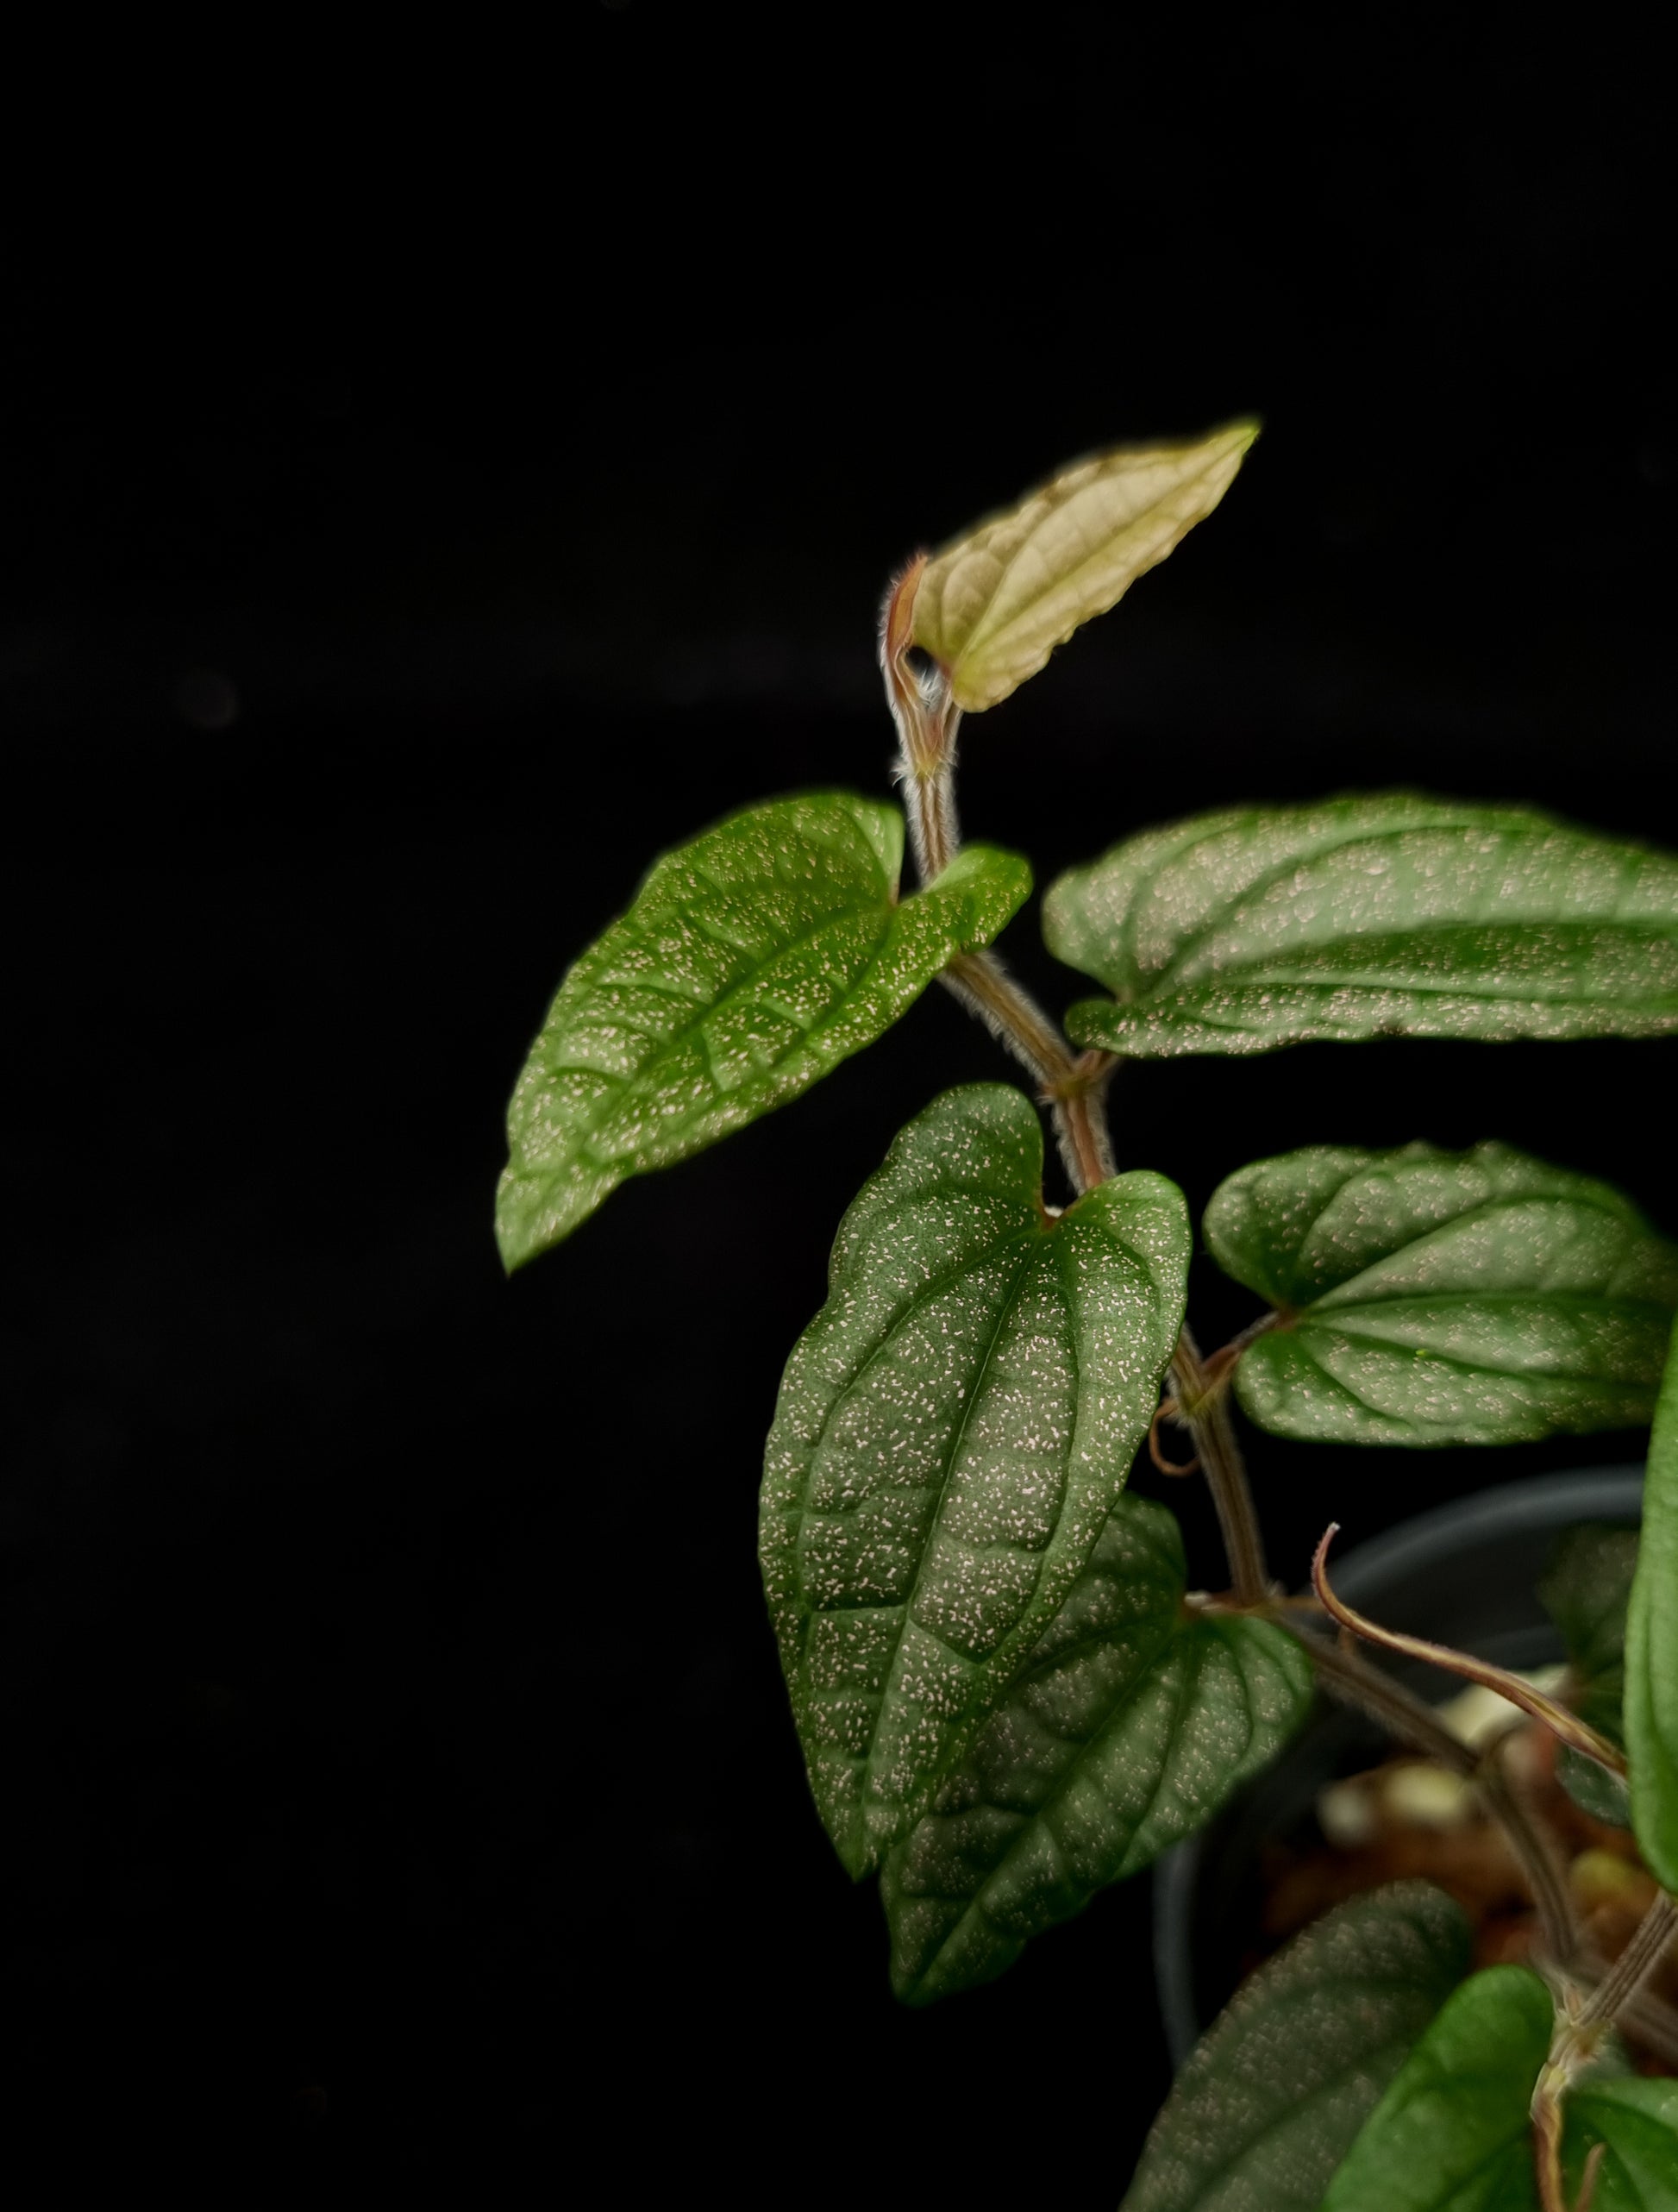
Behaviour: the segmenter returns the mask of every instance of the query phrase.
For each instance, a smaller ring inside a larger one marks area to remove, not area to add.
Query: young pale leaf
[[[1470,1964],[1470,1934],[1459,1908],[1428,1883],[1399,1883],[1337,1908],[1306,1929],[1243,1987],[1183,2067],[1149,2136],[1122,2212],[1318,2212],[1324,2189],[1382,2092]]]
[[[1537,2212],[1530,2105],[1537,2075],[1548,2054],[1555,2019],[1553,2001],[1543,1980],[1525,1968],[1501,1965],[1475,1975],[1452,1994],[1369,2116],[1322,2201],[1322,2212]]]
[[[1531,811],[1395,793],[1209,814],[1133,838],[1055,881],[1043,900],[1046,941],[1061,959],[1108,987],[1112,999],[1081,1000],[1068,1012],[1068,1030],[1077,1042],[1132,1056],[1258,1053],[1302,1042],[1407,1036],[1501,1039],[1663,1033],[1678,1026],[1678,860],[1595,835]]]
[[[1678,2212],[1678,2083],[1669,2079],[1593,2078],[1574,2090],[1567,2099],[1563,2163],[1570,2204],[1578,2203],[1587,2158],[1593,2145],[1602,2143],[1605,2152],[1597,2177],[1590,2212]]]
[[[982,524],[933,557],[921,578],[913,611],[912,641],[943,666],[956,704],[972,713],[996,705],[1045,665],[1052,651],[1085,623],[1111,609],[1137,576],[1166,557],[1191,528],[1211,513],[1226,492],[1259,428],[1251,421],[1235,423],[1194,442],[1112,449],[1065,470],[1011,511]]]
[[[1650,1441],[1638,1556],[1628,1612],[1625,1651],[1625,1729],[1631,1768],[1631,1795],[1634,1832],[1647,1868],[1667,1891],[1678,1894],[1678,1337],[1668,1361]]]
[[[766,1588],[817,1804],[847,1867],[860,1877],[923,1814],[1062,1602],[1091,1553],[1155,1409],[1157,1388],[1181,1323],[1191,1238],[1181,1193],[1160,1176],[1139,1171],[1105,1182],[1055,1218],[1042,1203],[1039,1117],[1021,1092],[990,1084],[949,1091],[905,1128],[843,1219],[831,1260],[830,1297],[790,1358],[766,1453],[760,1545]]]
[[[1619,1525],[1589,1525],[1568,1531],[1559,1542],[1537,1594],[1565,1639],[1570,1677],[1565,1701],[1597,1733],[1623,1749],[1624,1651],[1628,1601],[1638,1551],[1637,1532]],[[1630,1826],[1629,1801],[1623,1780],[1565,1745],[1557,1748],[1556,1777],[1588,1814],[1613,1826]]]
[[[1127,1495],[1116,1506],[1086,1567],[999,1709],[986,1724],[933,1810],[891,1854],[882,1877],[897,1995],[917,2005],[995,1977],[1014,1960],[1029,1938],[1081,1911],[1098,1889],[1138,1870],[1211,1818],[1235,1789],[1271,1758],[1306,1711],[1312,1690],[1310,1663],[1298,1642],[1269,1623],[1234,1617],[1186,1617],[1181,1535],[1165,1507]]]
[[[627,1176],[673,1163],[785,1103],[887,1030],[955,952],[988,943],[1030,892],[1030,869],[1018,857],[972,845],[926,890],[898,901],[905,823],[894,807],[845,794],[816,794],[750,807],[655,862],[628,912],[578,960],[565,979],[517,1085],[508,1113],[510,1161],[498,1193],[497,1237],[510,1270],[565,1238]]]
[[[1222,1269],[1276,1306],[1283,1319],[1245,1350],[1235,1375],[1240,1402],[1256,1423],[1277,1434],[1306,1439],[1416,1445],[1501,1443],[1641,1423],[1650,1419],[1678,1294],[1678,1252],[1611,1187],[1489,1143],[1457,1155],[1418,1143],[1389,1153],[1321,1146],[1251,1164],[1220,1186],[1204,1217],[1207,1246]]]

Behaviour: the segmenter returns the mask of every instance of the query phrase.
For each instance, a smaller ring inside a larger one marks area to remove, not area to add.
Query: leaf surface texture
[[[1074,1041],[1131,1056],[1258,1053],[1310,1040],[1353,1041],[1389,1036],[1504,1039],[1658,1035],[1678,1026],[1678,862],[1661,852],[1610,839],[1530,811],[1393,793],[1212,813],[1134,837],[1059,879],[1044,896],[1044,932],[1053,952],[1112,993],[1074,1004],[1067,1018]]]
[[[936,1808],[890,1855],[881,1881],[892,1939],[892,1982],[899,1996],[918,2004],[996,1976],[1034,1935],[1080,1912],[1099,1888],[1132,1874],[1212,1817],[1236,1788],[1268,1762],[1304,1715],[1312,1694],[1310,1663],[1297,1641],[1270,1623],[1226,1616],[1185,1615],[1182,1541],[1174,1517],[1157,1503],[1128,1495],[1119,1499],[1086,1565],[1001,1708],[986,1724]]]
[[[1456,1154],[1419,1144],[1387,1152],[1318,1146],[1249,1165],[1218,1187],[1204,1217],[1206,1244],[1221,1268],[1280,1309],[1281,1323],[1246,1347],[1235,1373],[1237,1395],[1251,1419],[1274,1433],[1303,1439],[1419,1445],[1507,1442],[1642,1423],[1650,1417],[1678,1294],[1678,1250],[1610,1187],[1491,1143]]]
[[[1460,1908],[1429,1884],[1408,1881],[1342,1905],[1305,1929],[1243,1985],[1183,2066],[1149,2137],[1121,2212],[1319,2212],[1324,2191],[1372,2109],[1469,1964],[1469,1934]]]
[[[1021,859],[981,845],[968,846],[930,887],[898,900],[905,824],[895,807],[844,794],[816,794],[751,806],[656,862],[627,912],[582,955],[566,976],[519,1078],[508,1111],[510,1162],[498,1192],[497,1231],[504,1263],[513,1269],[566,1237],[627,1176],[671,1164],[785,1103],[886,1031],[955,952],[987,944],[1030,892],[1030,870]]]
[[[831,1259],[829,1299],[789,1360],[766,1454],[760,1546],[767,1593],[817,1804],[847,1867],[861,1875],[918,1819],[1064,1601],[1092,1552],[1155,1409],[1159,1383],[1181,1323],[1190,1239],[1182,1194],[1160,1176],[1139,1172],[1109,1180],[1055,1218],[1042,1207],[1041,1124],[1023,1093],[985,1084],[948,1092],[904,1129],[844,1218]]]
[[[1064,470],[1012,510],[985,522],[933,557],[920,580],[913,615],[913,641],[945,667],[956,705],[973,713],[997,705],[1045,664],[1052,650],[1088,620],[1110,610],[1139,574],[1160,561],[1223,498],[1258,429],[1255,423],[1242,421],[1199,440],[1111,449]]]

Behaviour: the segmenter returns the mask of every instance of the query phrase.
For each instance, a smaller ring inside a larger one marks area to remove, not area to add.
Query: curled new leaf
[[[497,1232],[505,1265],[514,1269],[569,1234],[626,1176],[677,1162],[787,1101],[885,1031],[956,952],[990,943],[1030,891],[1024,862],[986,846],[970,846],[924,892],[898,900],[905,824],[896,808],[844,794],[817,794],[751,807],[658,861],[628,911],[570,969],[532,1049],[509,1106],[510,1162],[498,1192]]]
[[[1624,1717],[1631,1769],[1631,1798],[1634,1831],[1646,1865],[1666,1890],[1678,1894],[1678,1344],[1668,1361],[1650,1441],[1637,1562],[1627,1614]]]
[[[1138,1870],[1179,1839],[1207,1822],[1237,1788],[1272,1758],[1309,1708],[1312,1669],[1299,1643],[1270,1623],[1230,1615],[1185,1615],[1181,1534],[1163,1507],[1128,1495],[1118,1501],[1086,1567],[999,1711],[987,1721],[930,1813],[890,1855],[881,1884],[892,1938],[892,1980],[899,1997],[920,2004],[1001,1973],[1030,1937],[1081,1911],[1099,1889]]]
[[[1112,449],[1068,467],[1011,511],[981,524],[932,558],[920,578],[913,613],[913,642],[943,665],[956,705],[973,713],[997,705],[1044,665],[1052,651],[1085,623],[1111,609],[1136,577],[1164,558],[1221,500],[1259,429],[1251,421],[1235,423],[1196,441]]]
[[[1061,960],[1105,985],[1113,996],[1073,1006],[1066,1022],[1074,1041],[1131,1056],[1258,1053],[1302,1042],[1405,1036],[1488,1039],[1657,1034],[1678,1028],[1678,860],[1523,810],[1393,793],[1212,813],[1132,838],[1053,884],[1042,904],[1046,941]]]
[[[1251,1419],[1275,1433],[1302,1438],[1418,1445],[1506,1442],[1640,1423],[1650,1419],[1678,1293],[1678,1251],[1610,1187],[1489,1143],[1458,1155],[1419,1144],[1387,1153],[1319,1146],[1249,1165],[1219,1187],[1204,1218],[1207,1246],[1222,1269],[1278,1307],[1281,1321],[1244,1350],[1236,1373],[1237,1394]]]
[[[790,1358],[766,1453],[760,1542],[767,1592],[817,1803],[847,1867],[861,1876],[920,1817],[1058,1609],[1088,1558],[1148,1427],[1182,1317],[1190,1239],[1182,1194],[1159,1175],[1135,1172],[1103,1183],[1056,1217],[1042,1206],[1041,1124],[1029,1100],[1009,1087],[983,1085],[949,1092],[906,1126],[844,1218],[832,1256],[829,1299]]]
[[[1343,1904],[1312,1925],[1245,1983],[1185,2064],[1148,2140],[1123,2212],[1319,2212],[1324,2190],[1385,2089],[1469,1965],[1469,1936],[1462,1912],[1449,1898],[1426,1883],[1409,1881]]]

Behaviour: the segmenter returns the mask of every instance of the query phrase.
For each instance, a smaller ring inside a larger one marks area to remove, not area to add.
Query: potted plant
[[[1042,908],[1050,950],[1092,985],[1055,1023],[992,949],[1032,885],[1017,855],[960,838],[954,787],[961,717],[997,706],[1219,503],[1257,431],[1244,422],[1179,444],[1117,448],[1080,463],[892,582],[879,638],[904,805],[828,792],[751,806],[656,862],[631,905],[567,974],[514,1093],[497,1231],[510,1269],[564,1240],[626,1177],[669,1165],[787,1101],[882,1033],[936,978],[972,1009],[1030,1078],[947,1090],[896,1135],[838,1228],[826,1302],[791,1353],[766,1454],[760,1531],[763,1581],[817,1808],[848,1870],[880,1880],[898,1998],[929,2004],[1005,1971],[1025,1944],[1215,1820],[1299,1739],[1318,1691],[1382,1728],[1495,1828],[1526,1887],[1532,1933],[1521,1957],[1476,1968],[1462,1909],[1426,1877],[1388,1883],[1312,1919],[1240,1987],[1182,2070],[1124,2200],[1139,2211],[1245,2203],[1354,2211],[1473,2203],[1571,2208],[1678,2203],[1678,2084],[1661,2074],[1670,2027],[1654,1989],[1678,1915],[1678,1382],[1661,1382],[1678,1300],[1678,1252],[1607,1185],[1499,1144],[1376,1150],[1309,1143],[1227,1178],[1200,1225],[1211,1257],[1252,1296],[1251,1319],[1220,1348],[1203,1348],[1184,1314],[1193,1225],[1173,1182],[1114,1159],[1105,1100],[1119,1062],[1401,1035],[1499,1040],[1656,1035],[1678,1027],[1678,862],[1527,811],[1398,792],[1205,813],[1125,841],[1049,887]],[[1570,1670],[1554,1681],[1382,1617],[1381,1577],[1339,1576],[1325,1536],[1304,1597],[1274,1580],[1243,1459],[1236,1410],[1280,1438],[1397,1447],[1508,1441],[1648,1420],[1658,1407],[1640,1545],[1612,1526],[1577,1533],[1543,1573]],[[1588,1942],[1538,1784],[1625,1839],[1650,1901],[1613,1957]],[[1174,1515],[1124,1487],[1138,1451],[1210,1486],[1229,1559],[1228,1589],[1190,1592]],[[1522,1726],[1464,1739],[1381,1653],[1498,1700]],[[1067,1187],[1045,1184],[1042,1114],[1053,1130]]]

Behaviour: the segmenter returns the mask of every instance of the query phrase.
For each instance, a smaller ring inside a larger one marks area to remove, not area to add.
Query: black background
[[[147,57],[146,125],[117,140],[83,114],[58,150],[97,208],[53,202],[41,270],[15,294],[3,335],[0,615],[17,1131],[5,1149],[4,1968],[31,2054],[21,2098],[92,2130],[307,2165],[468,2136],[490,2157],[608,2158],[613,2201],[711,2181],[741,2199],[1039,2184],[1081,2206],[1114,2202],[1167,2080],[1147,1955],[1147,1882],[1108,1895],[987,1991],[914,2015],[891,2002],[876,1900],[843,1877],[809,1808],[754,1562],[758,1459],[786,1350],[818,1303],[835,1223],[892,1132],[941,1085],[1008,1071],[942,993],[805,1100],[692,1164],[621,1191],[567,1248],[506,1284],[489,1228],[505,1094],[566,962],[624,901],[649,855],[742,802],[802,786],[885,790],[891,739],[871,655],[876,597],[892,567],[1089,447],[1262,412],[1268,429],[1217,518],[1024,692],[964,732],[964,823],[1054,873],[1140,826],[1207,805],[1396,784],[1542,802],[1602,827],[1671,842],[1671,538],[1678,456],[1660,319],[1670,275],[1655,56],[1600,10],[1557,34],[1522,9],[1117,9],[749,11],[642,5],[562,9],[530,47],[483,31],[446,52]],[[1120,1157],[1178,1177],[1197,1209],[1231,1168],[1297,1142],[1506,1139],[1622,1182],[1677,1231],[1670,1043],[1495,1050],[1399,1044],[1131,1070],[1113,1095]],[[1331,1513],[1356,1538],[1481,1482],[1640,1454],[1631,1434],[1475,1457],[1252,1447],[1276,1568],[1293,1581]],[[1024,916],[1007,949],[1054,1006],[1073,994]],[[1249,1317],[1245,1295],[1196,1279],[1206,1342]],[[1197,1580],[1220,1571],[1203,1501],[1179,1485]]]

